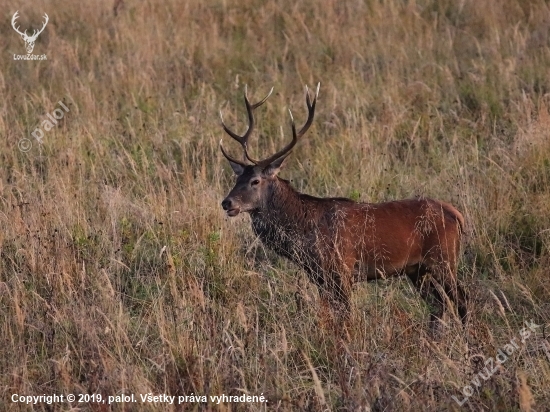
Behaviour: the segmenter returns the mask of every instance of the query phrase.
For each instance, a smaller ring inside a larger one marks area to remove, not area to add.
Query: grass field
[[[272,411],[549,411],[550,399],[550,8],[544,0],[390,0],[382,1],[198,0],[50,1],[20,2],[5,0],[2,7],[0,85],[0,410],[70,410],[117,411],[158,410],[161,404],[141,401],[140,394],[198,397],[264,395],[268,403],[194,402],[165,406],[166,410]],[[274,95],[258,112],[257,130],[250,151],[259,158],[280,148],[290,139],[288,107],[300,124],[305,118],[304,87],[321,84],[315,122],[280,174],[301,191],[318,196],[347,196],[359,201],[377,202],[423,195],[452,202],[464,214],[467,224],[458,276],[468,292],[471,318],[465,329],[451,318],[440,339],[430,338],[427,307],[406,279],[361,285],[354,290],[351,339],[343,348],[336,344],[334,334],[319,326],[319,295],[301,270],[265,249],[254,237],[246,214],[228,220],[219,204],[233,185],[234,175],[217,147],[221,137],[232,154],[240,157],[239,146],[223,135],[218,113],[238,132],[245,128],[244,85],[254,101],[275,87]],[[32,53],[48,55],[45,61],[15,61],[12,54],[25,54],[24,42],[9,24],[17,9],[22,30],[40,27],[44,12],[51,18]],[[76,394],[76,402],[28,405],[13,402],[13,395]],[[487,380],[479,378],[487,360],[521,335],[525,338]],[[39,143],[31,134],[62,101],[69,111]],[[134,403],[77,402],[80,394],[135,395]],[[29,151],[20,150],[22,138],[33,144]],[[522,330],[529,321],[541,326]]]

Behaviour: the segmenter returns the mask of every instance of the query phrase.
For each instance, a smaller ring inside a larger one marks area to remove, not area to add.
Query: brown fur
[[[296,192],[288,182],[277,177],[264,179],[260,203],[249,210],[254,231],[266,246],[302,267],[314,283],[319,287],[321,298],[339,314],[346,317],[350,310],[349,299],[353,283],[361,281],[372,281],[382,278],[404,275],[408,276],[426,301],[435,308],[432,321],[441,316],[446,304],[443,292],[458,306],[460,316],[465,319],[466,307],[463,292],[457,283],[456,271],[460,247],[460,241],[464,219],[460,212],[448,203],[426,198],[403,200],[376,204],[355,202],[345,198],[319,198]],[[247,182],[258,174],[252,166],[246,166],[235,187],[225,200],[235,203],[246,204]]]

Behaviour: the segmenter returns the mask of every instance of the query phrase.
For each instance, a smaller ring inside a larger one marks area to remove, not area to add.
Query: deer
[[[40,30],[33,30],[33,34],[31,36],[27,35],[27,29],[24,33],[19,30],[19,26],[16,27],[16,21],[19,16],[17,10],[12,17],[12,26],[15,31],[21,36],[25,43],[26,50],[28,54],[31,54],[34,48],[35,42],[38,36],[45,28],[49,20],[48,16],[45,12],[44,16],[44,22]]]
[[[307,85],[305,98],[308,114],[304,125],[297,131],[292,113],[289,109],[292,140],[284,147],[272,155],[260,160],[252,158],[248,150],[248,140],[255,127],[254,111],[268,100],[274,88],[259,102],[251,105],[245,87],[244,100],[248,118],[248,128],[242,136],[226,127],[220,110],[221,124],[224,131],[242,147],[244,155],[242,161],[228,155],[220,139],[220,149],[237,177],[235,185],[220,204],[229,218],[244,212],[249,213],[254,233],[268,249],[293,262],[305,271],[310,281],[318,287],[322,308],[332,326],[336,319],[341,325],[349,320],[351,289],[355,283],[365,281],[369,282],[399,276],[407,276],[430,308],[430,324],[433,331],[442,320],[443,313],[450,305],[456,305],[461,322],[466,323],[467,310],[465,294],[457,279],[457,268],[464,225],[464,216],[450,203],[428,198],[418,198],[390,201],[382,203],[362,203],[343,197],[317,197],[298,192],[288,181],[278,176],[283,164],[295,146],[312,125],[320,87],[319,83],[312,101]]]

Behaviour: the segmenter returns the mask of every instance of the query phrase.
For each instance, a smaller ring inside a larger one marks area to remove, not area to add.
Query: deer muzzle
[[[227,215],[231,217],[238,215],[240,213],[240,209],[238,206],[234,205],[231,199],[227,198],[223,200],[221,204],[222,208],[226,211]]]

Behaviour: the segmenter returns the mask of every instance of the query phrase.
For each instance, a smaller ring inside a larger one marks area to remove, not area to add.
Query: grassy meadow
[[[0,83],[0,411],[135,411],[170,410],[209,411],[549,411],[550,402],[550,7],[544,0],[326,0],[199,0],[47,1],[21,2],[6,0],[2,6]],[[300,125],[306,118],[304,87],[322,83],[314,123],[280,174],[299,190],[316,196],[343,196],[370,203],[424,195],[451,202],[466,216],[466,232],[458,276],[469,294],[470,323],[464,328],[451,317],[441,337],[430,338],[427,307],[405,278],[358,286],[354,291],[350,341],[339,347],[334,334],[319,326],[319,293],[296,266],[270,252],[253,236],[248,215],[226,218],[219,204],[233,185],[234,175],[217,147],[221,137],[230,154],[241,156],[240,147],[223,133],[218,114],[238,133],[247,126],[242,95],[246,84],[252,100],[260,99],[274,86],[274,94],[257,113],[257,131],[251,139],[251,153],[258,158],[276,151],[290,139],[288,107]],[[12,394],[31,395],[75,394],[136,395],[134,403],[83,402],[26,405],[12,402]],[[177,396],[264,395],[267,403],[204,402],[169,405],[140,401],[139,393]],[[32,53],[48,55],[45,61],[15,61],[12,54],[25,54],[24,42],[9,24],[17,9],[21,30],[41,27],[44,12],[51,18]],[[472,384],[490,358],[520,333],[528,320],[538,325],[488,379]],[[30,135],[62,101],[69,111],[39,142]],[[21,138],[33,146],[21,151]],[[472,391],[466,399],[462,388],[469,385]]]

